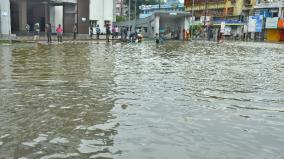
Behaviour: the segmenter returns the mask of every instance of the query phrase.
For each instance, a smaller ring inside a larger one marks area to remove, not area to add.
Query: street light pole
[[[136,30],[137,16],[137,0],[135,0],[135,19],[134,32]]]
[[[131,5],[130,7],[131,3],[130,0],[127,1],[129,1],[128,10],[128,17],[129,15],[128,20],[129,20],[128,25],[128,35],[130,35],[130,29],[131,25],[130,24],[131,19],[130,15],[131,17],[130,11],[131,13]]]
[[[193,0],[191,8],[191,15],[192,13],[191,18],[191,40],[193,37],[193,24],[194,18],[193,20],[194,15],[194,11],[193,6],[194,8],[194,2],[196,1]]]
[[[205,12],[204,23],[204,27],[206,25],[207,13],[207,6],[208,0],[206,0],[205,3]]]

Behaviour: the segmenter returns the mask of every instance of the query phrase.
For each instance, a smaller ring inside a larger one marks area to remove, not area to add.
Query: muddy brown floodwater
[[[145,42],[141,44],[101,43],[66,43],[62,45],[38,46],[34,44],[24,44],[0,45],[0,159],[85,159],[90,158],[137,159],[284,159],[284,45],[261,43],[227,43],[219,44],[204,42],[187,43],[181,42],[171,42],[158,46],[151,42]]]

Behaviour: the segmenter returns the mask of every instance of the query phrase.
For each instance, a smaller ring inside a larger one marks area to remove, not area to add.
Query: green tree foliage
[[[164,0],[137,0],[137,6],[136,4],[137,10],[136,16],[138,17],[140,12],[139,6],[144,5],[152,5],[161,3],[162,5],[164,2]],[[131,18],[134,18],[135,16],[135,0],[130,0],[131,4]],[[124,2],[128,7],[129,3],[129,0],[125,0]]]
[[[116,22],[120,22],[128,20],[127,19],[127,18],[123,16],[116,16]]]

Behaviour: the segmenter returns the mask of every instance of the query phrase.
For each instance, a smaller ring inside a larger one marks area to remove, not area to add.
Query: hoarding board
[[[256,19],[252,17],[255,17],[253,16],[249,16],[248,28],[248,32],[255,32],[256,30]]]
[[[263,22],[263,15],[260,15],[256,16],[250,16],[249,19],[248,28],[248,32],[262,32]]]
[[[225,32],[225,25],[226,25],[224,21],[222,21],[221,24],[220,32],[223,33]]]
[[[266,20],[265,28],[269,29],[273,29],[277,28],[278,20],[279,18],[278,17],[270,18],[267,17]]]
[[[255,16],[256,20],[256,31],[254,32],[262,32],[263,22],[263,15],[258,15],[260,16]]]

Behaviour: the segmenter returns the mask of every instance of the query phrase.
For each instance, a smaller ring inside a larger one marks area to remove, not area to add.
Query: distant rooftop
[[[168,1],[164,4],[161,4],[161,9],[173,8],[174,7],[179,8],[184,7],[184,4],[179,2],[179,0],[166,0]],[[142,5],[138,7],[142,10],[152,10],[159,9],[159,4],[154,4],[156,5]]]

